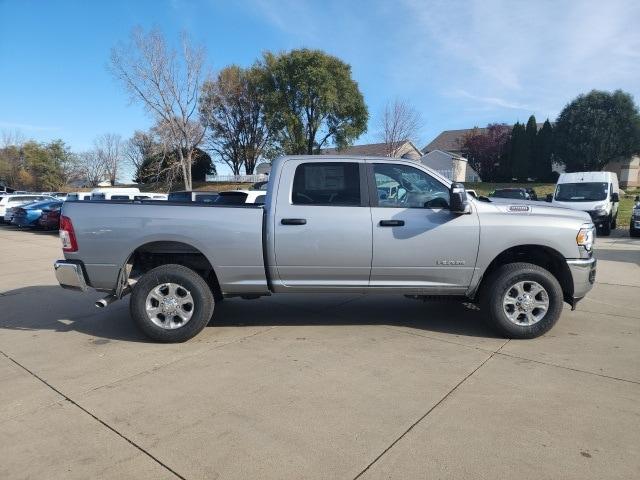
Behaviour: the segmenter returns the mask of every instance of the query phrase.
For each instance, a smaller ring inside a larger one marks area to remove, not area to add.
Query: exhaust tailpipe
[[[104,308],[106,307],[118,299],[117,295],[111,294],[95,302],[95,306],[98,308]]]

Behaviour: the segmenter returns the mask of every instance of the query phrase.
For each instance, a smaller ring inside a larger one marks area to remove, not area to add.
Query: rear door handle
[[[305,225],[307,221],[303,218],[284,218],[280,221],[282,225]]]
[[[391,227],[404,226],[405,224],[404,220],[381,220],[378,224],[382,227]]]

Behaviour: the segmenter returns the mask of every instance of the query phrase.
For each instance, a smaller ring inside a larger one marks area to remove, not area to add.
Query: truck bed
[[[71,219],[78,244],[78,252],[64,253],[67,260],[82,260],[90,285],[96,289],[111,290],[116,283],[120,269],[137,249],[158,242],[178,248],[190,247],[197,250],[205,256],[217,274],[223,293],[240,294],[247,292],[268,292],[262,244],[263,224],[263,207],[254,205],[219,205],[145,200],[141,201],[71,201],[64,204],[61,214]]]

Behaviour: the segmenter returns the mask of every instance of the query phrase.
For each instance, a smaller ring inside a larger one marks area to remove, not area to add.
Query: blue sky
[[[205,44],[211,73],[231,63],[250,65],[266,50],[287,50],[304,46],[322,49],[350,63],[370,110],[370,129],[357,143],[377,141],[377,122],[384,103],[397,97],[410,101],[426,121],[417,143],[422,147],[442,130],[485,125],[490,122],[525,121],[532,112],[541,120],[554,117],[573,96],[594,89],[624,89],[640,100],[640,4],[637,0],[603,1],[435,1],[402,0],[384,1],[311,1],[299,0],[193,1],[181,0],[88,2],[84,1],[58,1],[0,0],[0,130],[19,130],[25,137],[43,140],[62,138],[76,150],[88,149],[97,135],[113,131],[126,138],[136,129],[147,129],[151,122],[140,105],[130,105],[127,96],[106,69],[111,46],[126,39],[133,26],[158,27],[175,43],[181,31],[187,31],[196,43]]]

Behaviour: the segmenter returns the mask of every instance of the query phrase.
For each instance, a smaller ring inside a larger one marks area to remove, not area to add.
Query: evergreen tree
[[[554,137],[553,127],[547,118],[542,127],[537,133],[534,152],[535,159],[534,164],[535,168],[532,176],[538,180],[547,182],[554,180],[553,168],[553,156],[554,142],[553,135]]]
[[[522,181],[526,181],[528,175],[530,151],[526,130],[524,125],[518,122],[513,127],[511,139],[511,149],[510,153],[511,159],[511,179],[516,179]]]
[[[537,128],[537,124],[535,116],[531,115],[528,120],[525,131],[526,135],[527,148],[526,161],[527,168],[526,169],[526,176],[525,181],[528,178],[536,178],[536,173],[537,169],[535,152],[536,146]]]

